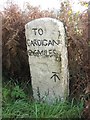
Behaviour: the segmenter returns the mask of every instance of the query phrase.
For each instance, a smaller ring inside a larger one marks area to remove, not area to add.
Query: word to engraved
[[[39,28],[40,29],[34,28],[31,29],[33,30],[35,35],[38,33],[39,35],[43,35],[43,29]]]
[[[32,32],[33,30],[35,35],[40,34],[38,35],[43,35],[43,29],[42,28],[36,29],[38,28],[32,28]],[[59,30],[58,33],[58,39],[61,35],[60,31]]]

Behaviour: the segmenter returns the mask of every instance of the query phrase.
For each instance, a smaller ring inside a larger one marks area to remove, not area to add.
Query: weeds
[[[9,85],[8,86],[4,86],[3,89],[3,104],[2,108],[3,108],[2,114],[3,118],[81,118],[81,112],[83,108],[83,102],[79,102],[75,103],[73,99],[72,102],[67,101],[63,102],[60,102],[62,101],[53,104],[43,103],[38,101],[34,101],[32,102],[24,92],[23,89],[22,89],[17,85],[11,85],[13,86],[12,88],[14,89],[11,89]]]

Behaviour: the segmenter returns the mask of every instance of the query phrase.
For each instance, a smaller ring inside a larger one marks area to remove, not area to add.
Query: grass
[[[3,100],[2,113],[2,117],[5,118],[63,118],[67,119],[72,118],[81,118],[81,114],[83,107],[83,102],[74,102],[74,100],[70,101],[72,102],[67,101],[61,102],[62,101],[49,105],[48,103],[44,103],[37,101],[31,101],[29,97],[24,93],[23,89],[22,89],[17,85],[16,85],[11,88],[11,87],[7,85],[8,86],[4,86],[2,91],[3,93]]]

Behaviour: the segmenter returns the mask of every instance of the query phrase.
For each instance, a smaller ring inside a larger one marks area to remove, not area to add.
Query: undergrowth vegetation
[[[3,110],[2,115],[3,119],[6,118],[66,118],[64,119],[69,118],[81,118],[81,115],[83,107],[83,100],[82,102],[74,101],[75,100],[69,101],[63,101],[65,102],[60,101],[53,104],[43,103],[45,102],[33,101],[35,100],[31,101],[28,96],[28,94],[27,96],[21,87],[20,89],[20,86],[16,84],[16,85],[12,83],[11,82],[10,80],[8,83],[3,86],[3,103],[2,108]]]

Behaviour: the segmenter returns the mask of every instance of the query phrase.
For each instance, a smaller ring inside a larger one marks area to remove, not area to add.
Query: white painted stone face
[[[63,24],[62,22],[55,19],[49,18],[39,18],[41,19],[37,19],[30,22],[25,25],[25,30],[26,38],[27,50],[29,58],[29,62],[31,75],[32,85],[33,91],[33,95],[36,100],[46,101],[49,102],[53,102],[60,99],[64,99],[68,96],[69,92],[68,72],[68,65],[67,50],[65,29]]]

